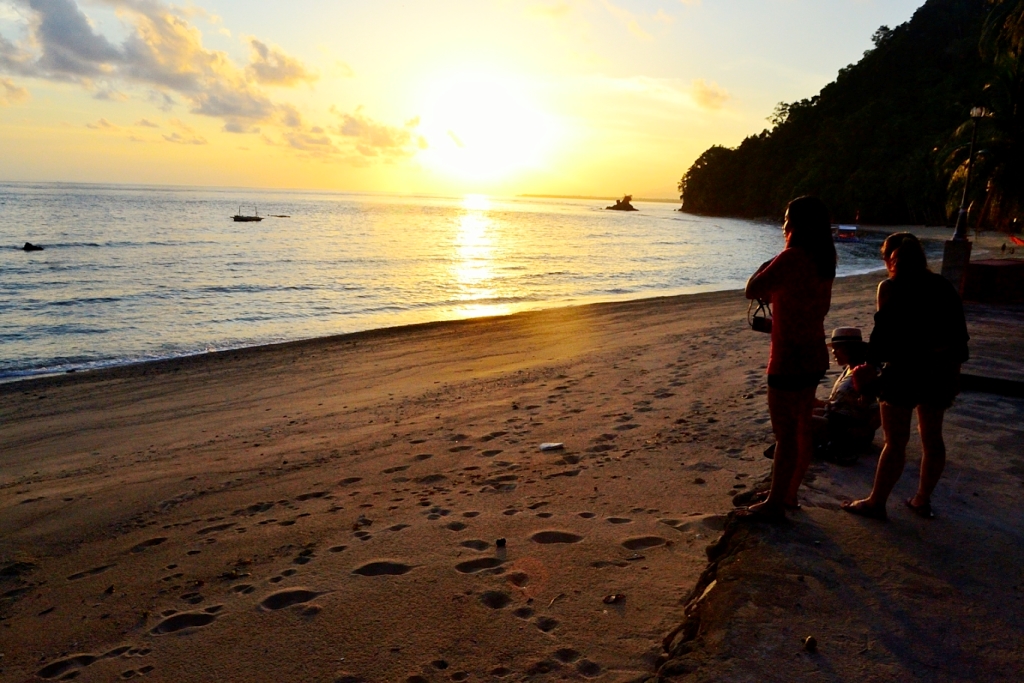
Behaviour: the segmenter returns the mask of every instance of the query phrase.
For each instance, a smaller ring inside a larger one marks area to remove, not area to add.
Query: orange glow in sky
[[[794,0],[754,3],[737,0],[440,0],[428,3],[376,2],[194,0],[190,2],[115,0],[0,1],[0,180],[66,181],[307,188],[381,192],[508,195],[520,193],[675,197],[675,182],[699,154],[712,144],[733,145],[764,128],[776,103],[810,97],[871,46],[871,35],[879,25],[906,22],[923,0]]]

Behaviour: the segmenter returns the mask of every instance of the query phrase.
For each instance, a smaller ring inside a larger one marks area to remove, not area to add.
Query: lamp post
[[[942,266],[942,275],[948,279],[962,295],[965,277],[969,266],[972,247],[971,243],[967,238],[967,221],[968,217],[967,202],[972,169],[975,157],[975,150],[978,122],[989,114],[984,107],[976,107],[971,109],[970,115],[973,123],[972,136],[964,188],[953,237],[945,243]]]

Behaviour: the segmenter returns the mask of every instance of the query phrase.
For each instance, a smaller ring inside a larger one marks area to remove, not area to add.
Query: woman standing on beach
[[[797,508],[797,491],[809,466],[813,452],[812,417],[816,388],[830,365],[825,340],[824,319],[830,307],[832,285],[835,277],[837,256],[832,237],[829,210],[817,197],[804,196],[789,202],[783,228],[787,246],[775,258],[763,264],[747,282],[745,292],[746,298],[768,300],[772,307],[773,319],[767,376],[769,412],[776,441],[772,483],[767,499],[748,508],[749,514],[772,519],[784,518],[784,510]]]
[[[912,415],[916,407],[923,451],[917,493],[905,502],[911,511],[926,518],[932,517],[931,495],[944,469],[946,452],[942,434],[943,418],[958,392],[960,367],[968,358],[968,334],[961,301],[953,285],[943,277],[929,271],[922,245],[912,233],[896,233],[887,238],[882,247],[882,255],[889,277],[878,285],[875,326],[870,337],[871,364],[883,366],[878,391],[880,401],[884,444],[877,466],[872,490],[867,498],[845,503],[842,507],[853,514],[886,520],[886,502],[904,469]],[[872,375],[876,374],[873,368],[862,366]]]

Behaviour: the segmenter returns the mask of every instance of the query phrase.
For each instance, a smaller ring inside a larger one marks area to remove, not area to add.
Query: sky
[[[177,5],[161,0],[0,0],[0,180],[129,183],[437,194],[553,194],[599,196],[675,197],[676,183],[697,156],[713,144],[733,146],[764,129],[776,104],[811,97],[872,46],[871,36],[880,25],[895,26],[908,20],[924,0],[288,0],[198,0]]]

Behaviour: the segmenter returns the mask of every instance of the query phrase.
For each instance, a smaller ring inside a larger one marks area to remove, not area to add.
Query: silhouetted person
[[[781,519],[787,507],[794,509],[798,506],[797,492],[811,460],[813,449],[812,418],[816,389],[829,366],[823,322],[829,309],[837,259],[832,237],[830,216],[827,207],[817,197],[801,197],[790,202],[783,227],[787,247],[773,259],[763,264],[747,282],[745,292],[746,298],[770,301],[773,313],[771,343],[767,373],[769,411],[776,440],[772,484],[766,501],[747,507],[747,514],[768,519]]]
[[[885,443],[877,467],[872,490],[867,498],[844,503],[842,507],[850,513],[885,520],[887,500],[904,469],[912,415],[916,407],[923,452],[917,493],[905,502],[911,510],[924,517],[932,517],[931,495],[944,469],[946,452],[942,434],[943,416],[959,391],[960,365],[968,359],[968,334],[961,301],[954,287],[943,277],[929,271],[924,252],[918,239],[910,233],[896,233],[886,238],[881,252],[889,275],[878,287],[875,326],[870,338],[871,364],[882,366],[881,375],[877,381]],[[862,371],[870,376],[876,373],[869,365],[855,370],[855,379]]]

